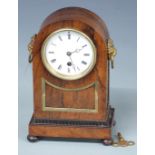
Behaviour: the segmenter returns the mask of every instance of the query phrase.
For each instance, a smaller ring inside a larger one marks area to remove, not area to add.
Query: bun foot
[[[28,135],[27,138],[28,141],[31,142],[35,142],[39,141],[39,138],[35,136],[32,136]]]
[[[113,141],[111,140],[113,139],[106,139],[102,140],[103,145],[107,146],[111,146]]]

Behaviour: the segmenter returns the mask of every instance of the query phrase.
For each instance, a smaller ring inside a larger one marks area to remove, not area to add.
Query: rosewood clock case
[[[39,31],[34,37],[30,45],[31,49],[31,58],[33,69],[33,79],[34,101],[34,111],[31,120],[29,124],[29,141],[31,137],[52,137],[75,138],[101,139],[103,140],[107,139],[111,139],[111,133],[114,115],[114,109],[110,107],[109,102],[109,72],[110,68],[109,66],[108,43],[110,37],[106,26],[102,19],[92,12],[86,9],[74,7],[70,7],[68,8],[64,8],[57,11],[48,16],[43,22]],[[77,30],[83,33],[89,37],[93,42],[96,48],[96,63],[94,67],[90,73],[84,77],[80,79],[76,80],[66,80],[60,79],[50,74],[43,64],[41,56],[41,49],[44,41],[51,33],[60,29],[64,29],[69,28]]]

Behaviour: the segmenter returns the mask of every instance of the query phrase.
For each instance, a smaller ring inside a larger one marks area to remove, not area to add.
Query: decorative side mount
[[[117,51],[113,43],[113,40],[112,39],[108,39],[108,58],[110,62],[111,60],[111,67],[113,70],[114,66],[114,59],[117,53],[116,51]]]
[[[28,46],[29,55],[28,60],[30,64],[33,60],[33,56],[32,51],[33,53],[33,47],[35,39],[37,35],[35,33],[31,38],[31,40],[29,44],[28,45]]]

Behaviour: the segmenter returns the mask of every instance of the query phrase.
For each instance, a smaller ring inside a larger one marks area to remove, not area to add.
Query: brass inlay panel
[[[62,112],[78,112],[93,113],[97,113],[98,111],[98,83],[97,81],[83,87],[77,88],[65,88],[57,86],[49,82],[43,78],[42,79],[42,107],[43,109],[41,110],[45,111],[49,111]],[[86,89],[94,86],[95,88],[94,94],[95,96],[95,108],[93,109],[85,109],[69,108],[60,108],[50,107],[46,107],[46,84],[47,84],[52,87],[59,90],[66,91],[79,91],[84,90]]]

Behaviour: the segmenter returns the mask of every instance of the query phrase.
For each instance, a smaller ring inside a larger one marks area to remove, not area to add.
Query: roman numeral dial
[[[96,50],[94,44],[90,38],[85,34],[82,32],[72,29],[61,29],[57,31],[56,31],[49,36],[45,41],[44,46],[42,49],[42,59],[46,68],[50,73],[59,78],[67,80],[75,80],[83,77],[89,73],[93,68],[95,64],[96,60]]]

